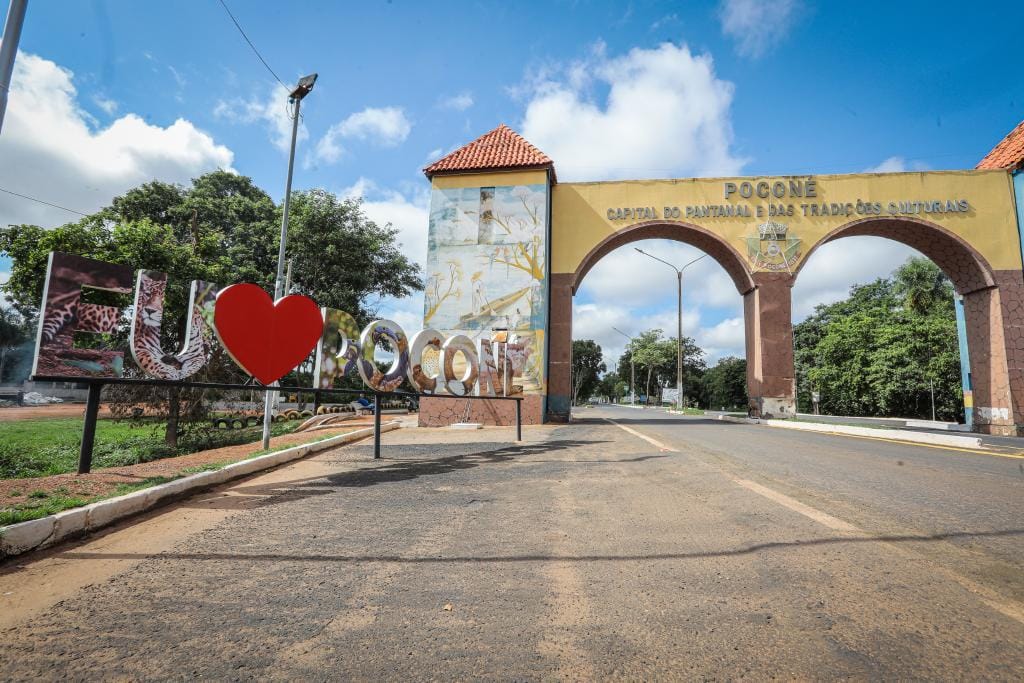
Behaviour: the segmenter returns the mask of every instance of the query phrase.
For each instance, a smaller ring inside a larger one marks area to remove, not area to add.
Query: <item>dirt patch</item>
[[[113,494],[119,485],[137,483],[153,477],[172,477],[182,474],[182,470],[216,464],[223,465],[243,460],[263,449],[260,441],[196,452],[178,457],[162,459],[130,466],[100,469],[85,475],[70,473],[43,477],[0,480],[0,508],[23,504],[32,500],[31,493],[41,498],[40,491],[46,494],[86,498]],[[344,433],[374,424],[372,417],[349,420],[335,428],[283,435],[271,439],[271,448],[297,445]]]
[[[80,403],[63,403],[40,406],[8,407],[0,407],[0,422],[36,419],[79,417],[84,417],[85,405]],[[101,404],[100,411],[100,418],[112,417],[108,406]]]

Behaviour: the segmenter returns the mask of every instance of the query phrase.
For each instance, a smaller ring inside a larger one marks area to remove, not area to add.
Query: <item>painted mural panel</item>
[[[435,328],[449,334],[464,334],[474,341],[491,338],[496,330],[509,330],[509,335],[525,345],[527,356],[523,382],[526,393],[544,392],[545,331],[547,320],[547,187],[544,183],[527,185],[434,189],[431,200],[424,317],[424,326]]]

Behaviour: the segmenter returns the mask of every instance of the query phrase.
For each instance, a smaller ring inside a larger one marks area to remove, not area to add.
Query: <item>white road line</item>
[[[720,468],[716,468],[732,481],[737,484],[835,531],[871,538],[872,535],[856,526],[811,507],[781,493],[752,481],[734,477]],[[955,572],[928,560],[933,569],[972,593],[982,602],[990,608],[1020,623],[1024,623],[1024,604],[1004,596]],[[639,432],[607,418],[603,419],[638,437],[664,450],[675,452],[679,451]],[[898,544],[880,541],[891,549],[904,555],[920,559],[922,556],[912,550],[898,546]]]
[[[849,523],[808,506],[790,497],[752,481],[730,477],[733,482],[808,518],[836,531],[855,533],[864,533],[861,529]]]
[[[633,435],[648,442],[663,451],[674,452],[679,452],[677,449],[667,445],[653,438],[639,432],[629,427],[623,425],[609,418],[603,418],[608,422]]]

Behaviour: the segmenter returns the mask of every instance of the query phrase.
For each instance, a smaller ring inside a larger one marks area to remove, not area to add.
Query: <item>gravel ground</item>
[[[1020,680],[1024,675],[1024,612],[1011,600],[1000,601],[905,545],[804,514],[754,490],[772,483],[747,469],[738,477],[723,452],[676,437],[669,444],[652,444],[607,422],[595,420],[570,426],[525,428],[525,443],[510,443],[511,429],[466,432],[406,428],[386,435],[382,461],[373,461],[369,444],[340,448],[196,498],[130,526],[5,567],[0,575],[0,678],[7,679],[437,680],[752,679],[959,679]]]

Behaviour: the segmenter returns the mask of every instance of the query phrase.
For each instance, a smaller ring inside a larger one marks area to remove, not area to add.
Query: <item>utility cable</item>
[[[272,76],[287,90],[290,88],[280,79],[260,53],[248,36],[228,7],[224,0],[219,0],[221,5],[235,26],[254,53]]]
[[[46,201],[27,195],[16,192],[0,187],[0,191],[11,195],[26,199],[55,208],[59,209],[83,216],[88,217],[90,214],[85,213]]]

